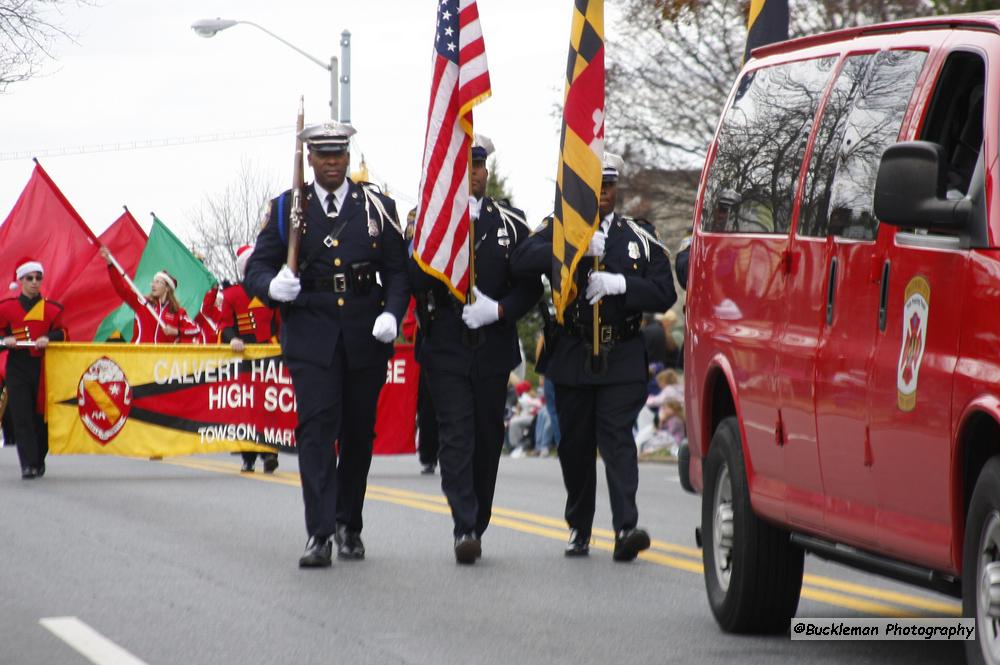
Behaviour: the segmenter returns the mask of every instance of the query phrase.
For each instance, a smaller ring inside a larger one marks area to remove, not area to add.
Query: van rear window
[[[724,117],[718,140],[718,150],[707,181],[702,220],[703,231],[726,233],[789,233],[792,208],[795,197],[795,186],[815,113],[837,58],[827,57],[778,65],[746,73],[740,81],[734,100]]]
[[[923,51],[896,50],[848,57],[826,102],[815,141],[803,192],[797,231],[799,235],[817,237],[833,236],[861,240],[874,240],[878,225],[873,210],[874,186],[882,152],[897,139],[907,107],[926,57]]]

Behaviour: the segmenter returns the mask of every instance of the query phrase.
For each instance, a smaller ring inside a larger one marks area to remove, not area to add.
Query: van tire
[[[993,457],[985,464],[976,481],[967,516],[963,550],[962,588],[963,616],[976,619],[976,641],[966,641],[966,663],[994,665],[1000,662],[1000,622],[993,620],[985,625],[985,609],[978,607],[983,584],[983,572],[987,564],[1000,562],[1000,457]]]
[[[690,449],[688,443],[683,443],[679,448],[677,458],[677,462],[679,482],[682,488],[689,493],[696,493],[690,479]]]
[[[739,426],[735,415],[721,421],[714,433],[705,466],[701,530],[703,541],[704,573],[709,604],[718,623],[724,631],[736,633],[781,633],[787,631],[797,608],[802,584],[804,552],[790,542],[788,533],[758,518],[753,512],[749,496]]]

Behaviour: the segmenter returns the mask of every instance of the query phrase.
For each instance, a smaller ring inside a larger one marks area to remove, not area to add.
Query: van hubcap
[[[726,465],[720,469],[715,491],[713,517],[713,543],[714,565],[717,580],[722,590],[727,592],[732,570],[732,554],[734,535],[731,479]]]
[[[977,624],[978,636],[985,662],[994,665],[1000,664],[1000,513],[993,512],[987,519],[982,531],[979,550],[978,575]]]

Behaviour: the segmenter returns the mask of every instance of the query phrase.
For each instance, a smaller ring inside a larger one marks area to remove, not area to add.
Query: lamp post
[[[195,33],[204,38],[209,38],[221,31],[239,24],[245,24],[256,28],[279,41],[329,72],[331,84],[330,99],[330,111],[332,119],[337,120],[339,108],[338,101],[338,60],[336,56],[331,56],[328,64],[296,46],[278,35],[255,23],[249,21],[215,18],[217,19],[201,19],[194,22],[191,26]]]

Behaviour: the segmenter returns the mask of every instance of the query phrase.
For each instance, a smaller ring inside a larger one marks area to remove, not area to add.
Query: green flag
[[[178,286],[176,294],[181,305],[192,319],[199,312],[205,293],[218,281],[204,265],[168,228],[164,223],[154,216],[154,222],[145,248],[133,278],[134,283],[144,293],[148,294],[153,277],[159,270],[165,270],[177,279]],[[134,313],[128,305],[122,305],[103,320],[95,336],[95,341],[105,341],[117,331],[121,333],[121,338],[127,341],[132,338],[133,331]]]

